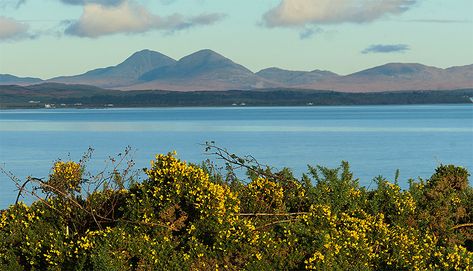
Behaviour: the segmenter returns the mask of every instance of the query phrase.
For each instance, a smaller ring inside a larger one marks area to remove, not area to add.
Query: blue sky
[[[0,0],[0,73],[48,78],[60,75],[78,74],[94,68],[116,65],[134,52],[143,49],[155,50],[177,59],[201,49],[210,48],[243,65],[254,71],[273,66],[294,70],[307,70],[322,69],[344,74],[391,62],[415,62],[444,68],[473,63],[473,0],[251,0]]]

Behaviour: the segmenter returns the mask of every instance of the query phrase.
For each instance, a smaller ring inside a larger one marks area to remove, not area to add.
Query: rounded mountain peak
[[[167,65],[176,62],[175,60],[161,53],[147,49],[146,49],[134,53],[124,61],[117,66],[134,66],[160,64],[165,64]]]
[[[182,58],[176,63],[175,69],[183,73],[188,74],[196,74],[213,70],[224,69],[235,69],[240,70],[251,73],[251,71],[216,52],[209,49],[203,49]]]
[[[184,62],[188,63],[195,62],[213,62],[226,61],[231,62],[231,60],[227,58],[220,54],[219,54],[212,50],[208,49],[203,49],[184,57],[179,60],[179,62]]]
[[[416,63],[389,63],[383,65],[368,69],[352,74],[355,75],[363,75],[367,76],[380,75],[390,76],[420,73],[429,71],[434,70],[438,70],[437,68],[431,67]]]

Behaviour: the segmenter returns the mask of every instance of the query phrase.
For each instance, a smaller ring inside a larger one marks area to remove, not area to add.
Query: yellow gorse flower
[[[57,161],[54,165],[52,170],[52,174],[50,174],[49,179],[46,183],[47,186],[45,188],[46,191],[50,191],[57,194],[63,193],[67,191],[80,191],[80,185],[82,178],[83,169],[80,164],[73,161]]]
[[[213,183],[209,180],[209,176],[201,168],[190,165],[177,159],[172,152],[167,155],[157,155],[156,160],[151,162],[151,168],[146,170],[147,175],[154,185],[152,195],[158,200],[160,205],[165,205],[171,202],[176,203],[186,202],[192,205],[201,214],[202,218],[206,218],[211,217],[217,219],[218,223],[223,223],[224,219],[234,215],[239,212],[239,202],[235,194],[231,192],[228,187]]]

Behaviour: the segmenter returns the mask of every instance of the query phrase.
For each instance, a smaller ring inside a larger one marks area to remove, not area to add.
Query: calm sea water
[[[306,164],[336,167],[342,159],[349,161],[356,177],[360,178],[360,183],[366,186],[373,185],[371,180],[379,174],[393,180],[396,169],[400,169],[400,184],[406,188],[408,178],[428,178],[440,163],[462,165],[473,172],[473,104],[459,105],[371,106],[324,107],[207,108],[123,109],[92,109],[12,110],[0,111],[0,165],[22,179],[28,176],[47,177],[52,163],[59,158],[78,160],[90,146],[95,150],[87,168],[93,172],[102,169],[109,157],[122,152],[128,146],[132,147],[132,155],[137,168],[147,167],[154,154],[176,150],[181,159],[193,162],[199,162],[209,158],[204,152],[203,142],[214,140],[218,145],[238,154],[251,154],[261,163],[280,168],[284,166],[291,167],[298,177],[307,169]],[[16,188],[7,176],[0,175],[0,209],[14,202],[16,195]]]

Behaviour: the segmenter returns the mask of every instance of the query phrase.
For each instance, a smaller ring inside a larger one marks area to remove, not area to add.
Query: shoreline
[[[74,108],[78,109],[89,108],[99,109],[118,108],[173,108],[196,107],[230,107],[234,108],[253,107],[284,107],[293,106],[302,107],[325,106],[352,106],[375,105],[411,105],[434,104],[472,104],[473,89],[447,90],[377,92],[364,93],[356,92],[314,91],[292,89],[260,90],[199,91],[193,92],[145,91],[117,91],[111,93],[107,90],[96,92],[90,92],[87,88],[71,89],[70,86],[65,85],[58,89],[52,90],[46,87],[38,90],[28,90],[19,94],[16,90],[0,87],[0,110],[11,109],[54,109],[65,108],[70,109]]]

